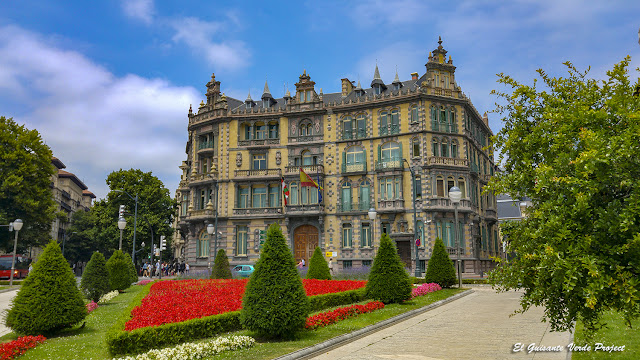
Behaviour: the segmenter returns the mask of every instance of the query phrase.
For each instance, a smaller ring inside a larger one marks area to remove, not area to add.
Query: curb
[[[307,359],[337,347],[341,346],[375,332],[396,324],[400,322],[441,306],[475,292],[471,289],[436,302],[418,309],[413,310],[365,327],[348,334],[344,334],[315,345],[305,348],[296,351],[276,358],[273,360],[296,360]]]
[[[14,285],[14,287],[12,288],[0,290],[0,293],[4,293],[6,292],[18,290],[20,287],[18,285]]]

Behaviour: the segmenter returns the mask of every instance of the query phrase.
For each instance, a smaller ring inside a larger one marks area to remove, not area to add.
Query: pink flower
[[[89,313],[90,313],[98,307],[98,304],[93,301],[89,302],[91,303],[86,304],[88,314]]]
[[[412,290],[412,298],[425,295],[432,292],[438,291],[442,289],[438,284],[434,283],[428,283],[420,285]]]

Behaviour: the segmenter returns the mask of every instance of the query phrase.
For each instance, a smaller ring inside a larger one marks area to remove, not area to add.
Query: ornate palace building
[[[288,90],[282,98],[273,98],[266,83],[261,98],[253,100],[250,94],[244,102],[225,96],[214,74],[207,84],[206,98],[195,112],[190,108],[188,114],[189,139],[186,145],[187,160],[179,167],[184,171],[176,195],[180,205],[175,246],[194,270],[211,266],[215,249],[224,248],[231,264],[252,264],[258,260],[260,249],[260,232],[275,222],[279,223],[297,261],[303,258],[308,261],[317,245],[342,269],[372,265],[382,231],[395,241],[402,260],[415,271],[415,236],[420,238],[417,267],[424,272],[437,236],[442,238],[450,254],[456,255],[454,208],[447,191],[457,185],[463,193],[458,207],[460,244],[463,273],[479,273],[493,268],[492,256],[500,256],[502,247],[499,240],[495,197],[482,191],[495,169],[487,116],[481,116],[456,83],[454,64],[439,40],[439,46],[429,54],[425,74],[412,73],[410,80],[401,81],[397,73],[391,84],[383,81],[376,66],[370,86],[366,89],[345,78],[340,93],[323,94],[306,70],[300,76],[293,97]],[[300,187],[300,168],[324,188]],[[282,178],[290,193],[286,207],[283,200]],[[414,229],[413,185],[416,191],[415,205],[417,212]],[[377,214],[372,221],[367,213],[373,207]],[[214,224],[213,236],[207,232],[207,224]]]

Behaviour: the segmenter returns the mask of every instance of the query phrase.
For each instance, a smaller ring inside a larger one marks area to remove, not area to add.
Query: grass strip
[[[86,323],[84,328],[75,327],[62,332],[57,336],[49,338],[42,344],[35,348],[26,352],[20,359],[24,360],[37,359],[111,359],[106,344],[106,336],[109,330],[129,306],[133,299],[141,292],[145,291],[145,286],[132,286],[123,293],[119,295],[106,304],[102,304],[85,319]],[[11,333],[2,338],[13,339],[18,338],[15,334]]]
[[[576,323],[576,330],[574,340],[574,344],[581,346],[587,345],[591,346],[591,351],[578,352],[576,351],[572,352],[572,360],[579,360],[604,359],[640,359],[640,331],[637,322],[632,323],[633,328],[628,328],[622,315],[616,312],[610,311],[603,314],[603,320],[608,326],[596,332],[591,339],[588,339],[584,330],[584,326],[582,322]],[[600,350],[596,351],[596,343],[600,343],[604,346],[625,346],[624,351],[619,352],[617,351],[609,352]]]
[[[235,351],[231,353],[224,353],[207,359],[250,359],[254,360],[271,359],[314,345],[341,335],[349,333],[390,318],[428,305],[447,298],[466,289],[443,289],[411,300],[401,304],[389,304],[383,308],[370,313],[359,315],[313,331],[302,331],[296,339],[287,341],[276,341],[257,338],[254,333],[246,330],[239,331],[231,334],[251,336],[256,338],[256,343],[252,348]],[[359,304],[365,304],[365,300]]]

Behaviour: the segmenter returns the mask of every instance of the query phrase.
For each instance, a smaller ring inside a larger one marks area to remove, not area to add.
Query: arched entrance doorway
[[[319,233],[317,228],[311,225],[302,225],[295,229],[294,234],[294,251],[295,261],[297,262],[304,259],[308,267],[309,261],[312,256],[315,249],[318,245],[319,241]]]

